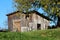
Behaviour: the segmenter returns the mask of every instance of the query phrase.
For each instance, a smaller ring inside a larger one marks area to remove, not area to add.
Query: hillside
[[[0,40],[60,40],[60,28],[58,29],[54,29],[42,30],[35,31],[27,32],[21,32],[23,33],[17,32],[0,32]]]

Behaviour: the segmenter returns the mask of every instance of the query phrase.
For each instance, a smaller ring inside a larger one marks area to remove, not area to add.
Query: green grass
[[[60,40],[60,28],[58,29],[54,29],[42,30],[35,31],[25,32],[19,33],[21,32],[0,32],[0,40]]]

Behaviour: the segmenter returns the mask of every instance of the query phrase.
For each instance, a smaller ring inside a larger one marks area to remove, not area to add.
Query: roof
[[[36,12],[36,14],[48,20],[52,20],[51,21],[53,20],[49,18],[50,17],[45,16],[42,14],[34,10],[32,11],[26,12],[28,13],[32,13]],[[26,13],[25,12],[25,14],[26,14]]]
[[[12,15],[18,12],[19,12],[21,11],[17,11],[10,13],[6,14],[6,16]],[[32,11],[27,12],[28,13],[36,12],[38,12],[34,10]],[[23,12],[22,13],[26,14],[26,12]]]
[[[41,14],[38,12],[34,10],[32,11],[26,12],[30,14],[31,13],[37,12],[35,13],[42,17],[48,20],[53,20],[49,18],[48,17],[43,15],[44,14]],[[17,11],[7,14],[7,16],[12,15],[18,12],[19,12],[21,11]],[[25,12],[21,12],[25,14],[27,13]]]
[[[37,14],[45,19],[53,21],[51,20],[53,19],[48,18],[50,17],[44,16],[45,15],[38,13],[40,12],[35,13]]]
[[[17,11],[7,14],[7,16],[12,15],[20,11]]]

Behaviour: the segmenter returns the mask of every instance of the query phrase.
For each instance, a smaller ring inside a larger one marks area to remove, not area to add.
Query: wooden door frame
[[[20,22],[20,19],[14,19],[13,22],[13,28],[14,26],[14,22]],[[20,27],[20,32],[21,30],[21,25]]]

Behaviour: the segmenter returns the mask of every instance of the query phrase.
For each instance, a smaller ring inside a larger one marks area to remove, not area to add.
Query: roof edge
[[[8,16],[14,14],[18,12],[19,12],[21,11],[17,11],[13,12],[5,15]]]
[[[6,14],[6,16],[8,16],[14,14],[18,12],[19,12],[21,11],[17,11],[10,13]],[[34,10],[32,11],[26,12],[21,12],[26,14],[27,13],[36,12],[38,12]]]

